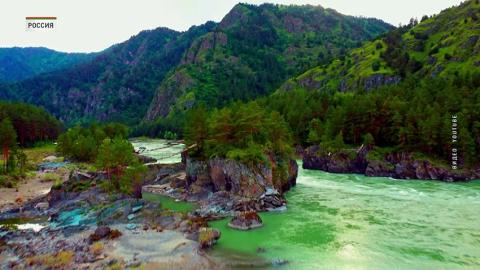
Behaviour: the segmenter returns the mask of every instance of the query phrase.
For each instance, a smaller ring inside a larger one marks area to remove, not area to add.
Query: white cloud
[[[125,0],[20,0],[3,0],[0,15],[0,47],[12,47],[43,46],[61,51],[78,52],[98,51],[125,40],[143,30],[156,28],[162,26],[182,31],[188,29],[192,25],[199,25],[209,20],[218,21],[239,1],[233,0],[141,0],[137,1]],[[385,0],[288,0],[245,0],[244,2],[259,4],[266,2],[285,4],[310,4],[333,8],[344,14],[379,18],[392,24],[407,23],[410,17],[420,17],[425,14],[431,15],[451,6],[459,4],[461,0],[405,0],[401,1]],[[57,16],[57,28],[53,31],[45,32],[25,31],[25,16]]]

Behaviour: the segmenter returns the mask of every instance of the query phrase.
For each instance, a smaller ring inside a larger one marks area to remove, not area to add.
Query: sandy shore
[[[0,212],[6,211],[13,208],[18,207],[18,202],[20,201],[24,203],[35,198],[48,194],[50,190],[54,183],[53,181],[43,181],[44,172],[36,172],[34,176],[26,179],[19,183],[16,188],[0,188]],[[64,181],[68,178],[68,172],[57,170],[59,171],[53,172],[61,177],[60,178]]]

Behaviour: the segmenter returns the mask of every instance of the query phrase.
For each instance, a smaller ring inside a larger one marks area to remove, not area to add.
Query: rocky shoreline
[[[280,211],[286,209],[286,203],[283,194],[296,184],[296,179],[298,172],[298,164],[293,160],[288,161],[288,174],[283,180],[275,176],[277,164],[273,161],[269,164],[259,164],[255,167],[251,168],[239,162],[232,160],[216,158],[205,161],[196,160],[184,155],[183,160],[184,169],[179,168],[168,177],[158,178],[149,185],[144,186],[142,190],[146,192],[168,196],[178,200],[196,202],[200,207],[194,212],[203,218],[216,219],[234,215],[238,212],[245,211]]]
[[[362,174],[373,177],[390,177],[398,179],[410,179],[439,180],[448,182],[467,181],[476,179],[480,179],[480,168],[468,170],[453,170],[447,166],[437,165],[428,160],[414,157],[413,153],[402,152],[391,153],[379,156],[374,154],[374,146],[363,146],[356,150],[344,150],[333,153],[326,152],[319,146],[311,146],[302,152],[304,169],[321,170],[334,173],[351,173]]]
[[[220,237],[220,232],[208,227],[208,221],[228,217],[233,217],[238,228],[249,228],[259,227],[261,222],[256,211],[276,211],[286,209],[286,202],[282,194],[295,185],[298,167],[295,161],[290,161],[288,165],[288,175],[284,180],[276,177],[276,163],[250,168],[236,161],[221,159],[213,159],[209,161],[197,161],[185,156],[184,163],[172,164],[149,164],[142,191],[196,203],[200,207],[187,213],[160,208],[158,202],[132,198],[124,194],[108,192],[103,185],[107,182],[105,175],[97,172],[73,171],[62,185],[53,187],[48,194],[29,201],[16,208],[0,212],[0,221],[27,222],[34,223],[38,221],[39,230],[22,230],[14,226],[3,225],[0,229],[0,268],[48,269],[52,268],[69,269],[102,269],[118,265],[127,268],[150,265],[155,269],[159,267],[176,268],[191,265],[208,269],[222,269],[226,265],[235,267],[235,262],[224,262],[212,259],[204,250],[210,248]],[[245,216],[258,217],[258,219],[238,219],[243,213],[252,213]],[[153,242],[162,244],[153,246]],[[273,262],[261,262],[267,265]]]

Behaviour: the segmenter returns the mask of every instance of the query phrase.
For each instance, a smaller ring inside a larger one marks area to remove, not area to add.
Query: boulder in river
[[[259,215],[254,211],[243,211],[245,212],[240,212],[237,214],[235,216],[228,224],[228,226],[234,229],[243,230],[249,230],[261,227],[263,226],[263,223]]]

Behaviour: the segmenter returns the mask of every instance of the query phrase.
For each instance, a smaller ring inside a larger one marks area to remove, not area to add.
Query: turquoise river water
[[[237,254],[244,256],[258,257],[271,261],[288,259],[288,263],[277,269],[476,269],[480,269],[480,181],[456,184],[433,181],[400,180],[345,174],[334,174],[318,171],[300,169],[296,187],[287,193],[288,209],[280,213],[262,213],[261,217],[265,227],[247,232],[233,230],[227,227],[228,220],[213,221],[210,226],[220,229],[222,233],[221,238],[212,253],[219,256]]]

